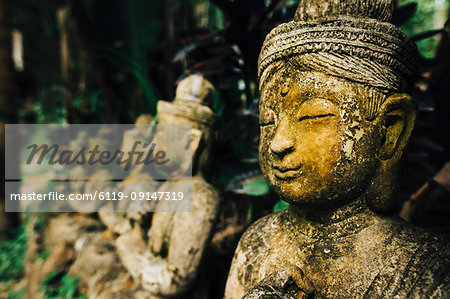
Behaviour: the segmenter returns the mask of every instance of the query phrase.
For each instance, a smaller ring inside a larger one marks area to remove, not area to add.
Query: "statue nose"
[[[270,145],[270,149],[275,155],[279,156],[283,156],[293,151],[294,149],[295,143],[293,134],[291,134],[291,131],[288,118],[289,117],[285,116],[280,121],[276,129],[275,134],[272,140]]]

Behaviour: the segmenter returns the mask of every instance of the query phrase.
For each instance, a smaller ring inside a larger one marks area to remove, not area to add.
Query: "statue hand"
[[[272,273],[261,281],[260,283],[244,295],[243,299],[267,299],[271,298],[290,299],[311,298],[314,292],[313,288],[309,282],[305,280],[302,272],[297,266],[288,266]]]

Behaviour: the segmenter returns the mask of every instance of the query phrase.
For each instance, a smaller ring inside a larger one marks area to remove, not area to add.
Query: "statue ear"
[[[406,94],[395,94],[388,97],[382,105],[375,121],[378,127],[382,132],[379,146],[378,155],[381,162],[377,170],[372,183],[369,187],[367,192],[368,196],[368,203],[371,208],[379,212],[388,212],[392,209],[394,202],[392,199],[393,195],[396,191],[398,174],[400,169],[400,160],[411,135],[415,122],[417,107],[416,102],[413,98]]]
[[[191,142],[191,146],[192,152],[198,154],[198,149],[200,145],[200,142],[203,136],[203,132],[200,130],[192,128],[191,132],[192,136],[190,142]]]
[[[194,128],[192,128],[184,137],[186,141],[186,148],[190,147],[193,155],[191,159],[185,159],[181,166],[179,167],[184,170],[182,171],[187,171],[190,169],[191,173],[196,170],[192,170],[192,167],[197,164],[195,162],[199,155],[199,148],[203,133],[202,131]]]
[[[377,120],[381,125],[383,133],[378,153],[381,160],[388,160],[392,158],[395,160],[399,160],[408,142],[414,127],[416,116],[417,107],[416,102],[412,97],[406,94],[395,94],[388,97],[382,105],[378,114]]]

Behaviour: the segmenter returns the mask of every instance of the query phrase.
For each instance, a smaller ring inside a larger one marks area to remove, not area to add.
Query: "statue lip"
[[[272,165],[272,167],[274,171],[274,175],[278,178],[283,180],[287,180],[292,179],[297,177],[302,173],[298,171],[300,168],[300,166],[296,167],[285,167],[277,165]]]

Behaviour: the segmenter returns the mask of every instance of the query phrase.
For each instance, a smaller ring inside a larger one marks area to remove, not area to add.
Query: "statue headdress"
[[[159,114],[171,115],[178,118],[186,119],[186,121],[201,128],[212,126],[216,120],[216,116],[210,107],[214,98],[214,88],[212,84],[201,75],[191,75],[180,81],[177,87],[176,94],[174,101],[171,103],[159,100],[157,109]]]
[[[258,66],[258,72],[260,79],[260,86],[267,79],[269,66],[277,61],[297,56],[300,70],[313,70],[365,84],[386,92],[393,91],[402,92],[409,88],[417,66],[418,54],[415,44],[407,38],[399,28],[389,22],[392,17],[394,6],[393,0],[301,0],[293,21],[282,24],[272,30],[266,38],[259,57]]]

